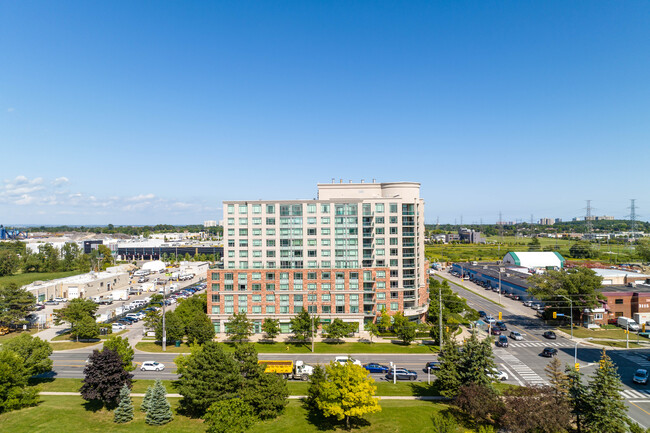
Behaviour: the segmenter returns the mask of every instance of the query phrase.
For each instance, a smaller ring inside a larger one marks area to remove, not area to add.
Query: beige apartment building
[[[313,200],[263,201],[224,201],[224,246],[223,269],[209,270],[208,275],[208,310],[217,333],[224,332],[229,317],[235,312],[244,312],[255,322],[255,332],[261,332],[260,327],[264,317],[279,318],[282,332],[290,332],[289,320],[304,309],[320,316],[322,323],[330,322],[335,318],[358,323],[361,331],[364,323],[374,321],[384,308],[390,314],[401,311],[413,320],[423,319],[428,303],[428,281],[424,250],[424,201],[419,197],[420,183],[410,182],[378,183],[342,183],[318,184],[318,198]]]

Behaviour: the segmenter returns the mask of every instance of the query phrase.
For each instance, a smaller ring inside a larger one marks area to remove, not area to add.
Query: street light
[[[572,299],[564,295],[560,295],[562,294],[558,295],[570,301],[570,321],[571,335],[571,339],[573,339],[573,316]]]

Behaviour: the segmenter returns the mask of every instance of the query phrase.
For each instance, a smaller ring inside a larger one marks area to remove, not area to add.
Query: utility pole
[[[560,295],[560,296],[565,298],[565,299],[569,300],[570,304],[570,321],[571,335],[571,339],[573,339],[573,316],[572,299],[564,295]]]
[[[443,343],[443,339],[442,314],[442,307],[441,288],[441,284],[439,284],[439,336],[440,348],[442,351]]]
[[[166,350],[166,332],[165,313],[165,309],[166,303],[165,305],[166,297],[166,281],[163,285],[163,292],[162,313],[162,351],[165,352]],[[156,287],[157,285],[158,279],[156,279]]]
[[[314,353],[314,317],[315,316],[311,315],[311,352]]]
[[[501,267],[499,267],[499,304],[501,304],[501,291],[502,293],[501,286]]]

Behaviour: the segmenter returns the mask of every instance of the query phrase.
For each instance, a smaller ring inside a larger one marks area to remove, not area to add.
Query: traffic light
[[[502,319],[502,312],[498,312],[498,320],[501,321]]]
[[[557,317],[557,312],[554,311],[553,314],[553,319],[556,319]]]
[[[579,363],[575,363],[574,366],[575,366],[575,370],[578,371],[579,371],[580,367],[580,364]]]

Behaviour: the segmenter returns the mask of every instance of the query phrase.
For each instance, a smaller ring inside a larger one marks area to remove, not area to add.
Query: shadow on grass
[[[434,380],[431,385],[424,383],[410,383],[409,386],[410,386],[412,395],[417,397],[428,396],[440,396],[439,388]]]
[[[310,407],[306,399],[303,403],[303,407],[307,413],[306,418],[307,422],[315,426],[318,431],[330,431],[339,428],[345,429],[345,422],[337,420],[336,417],[329,417],[323,416],[321,412]],[[350,430],[370,426],[370,422],[363,418],[351,417],[350,422]]]
[[[455,419],[459,426],[464,429],[468,429],[477,430],[481,424],[478,423],[471,417],[466,413],[462,411],[458,408],[450,404],[449,406],[439,412],[443,417],[447,418],[451,418]]]
[[[86,411],[97,412],[101,410],[105,407],[103,402],[99,400],[91,400],[84,403],[83,404],[84,408]]]

